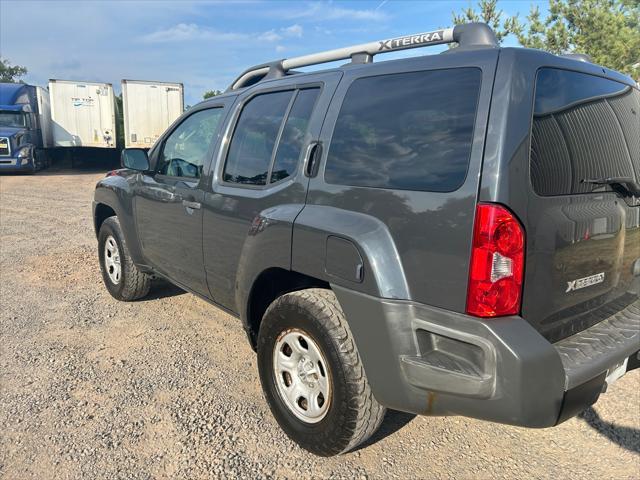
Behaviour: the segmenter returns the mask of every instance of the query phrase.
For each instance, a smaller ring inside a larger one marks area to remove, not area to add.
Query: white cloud
[[[356,20],[381,21],[388,18],[387,14],[378,9],[357,9],[340,7],[327,3],[314,2],[307,4],[305,9],[289,9],[277,12],[280,17],[289,19],[308,18],[312,18],[315,20]]]
[[[180,23],[165,29],[161,29],[139,37],[144,43],[164,43],[183,42],[200,40],[219,41],[217,42],[244,40],[253,39],[263,42],[276,42],[281,40],[285,37],[302,37],[303,31],[303,27],[297,24],[281,28],[279,30],[273,29],[260,33],[249,33],[223,32],[199,25],[194,23]]]
[[[204,40],[229,41],[246,39],[247,35],[239,33],[227,32],[220,32],[215,30],[200,26],[194,23],[179,23],[177,25],[150,33],[141,37],[144,42],[151,43],[179,42],[183,41]]]
[[[282,39],[282,36],[275,32],[275,30],[270,30],[258,35],[258,40],[261,41],[274,42],[278,41]]]
[[[301,38],[303,34],[303,28],[300,24],[295,24],[288,27],[283,28],[281,29],[282,33],[286,36]]]
[[[281,45],[277,45],[275,50],[279,53],[286,51],[288,49],[285,46]]]

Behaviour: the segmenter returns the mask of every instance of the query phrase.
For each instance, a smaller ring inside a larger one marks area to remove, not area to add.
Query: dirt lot
[[[84,478],[88,479],[329,477],[334,478],[640,478],[640,371],[632,372],[615,385],[590,411],[554,429],[528,430],[461,418],[427,418],[391,412],[373,442],[357,451],[332,459],[317,458],[296,447],[280,431],[261,394],[254,355],[237,320],[198,299],[163,283],[155,286],[148,300],[126,304],[111,299],[101,282],[91,221],[92,190],[101,173],[52,171],[34,176],[0,177],[0,477],[10,479]]]

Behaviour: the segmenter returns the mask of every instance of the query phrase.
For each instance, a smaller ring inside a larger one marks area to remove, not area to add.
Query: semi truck
[[[51,115],[53,123],[53,142],[55,147],[89,147],[109,149],[116,149],[116,113],[113,88],[111,84],[106,83],[51,79],[49,83],[49,90],[51,97]]]
[[[0,83],[0,171],[35,171],[45,167],[50,163],[50,149],[53,145],[49,92],[43,87],[17,83]]]
[[[124,119],[125,146],[149,149],[159,137],[184,111],[183,84],[177,83],[132,80],[122,80],[122,95]]]

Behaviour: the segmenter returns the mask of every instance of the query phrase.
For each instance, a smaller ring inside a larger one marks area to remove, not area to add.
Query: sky
[[[250,0],[226,1],[106,1],[88,0],[66,1],[0,0],[0,56],[15,64],[27,66],[29,74],[23,79],[28,83],[45,86],[50,78],[112,83],[119,94],[121,79],[181,82],[185,86],[185,104],[193,105],[202,99],[203,91],[214,89],[224,90],[237,75],[250,66],[273,60],[450,26],[452,10],[460,10],[476,3],[468,0],[426,1],[413,0],[337,1]],[[499,4],[504,14],[526,16],[532,3],[538,4],[542,12],[546,12],[548,2],[533,0],[501,0]],[[425,50],[412,50],[399,55],[423,54]],[[516,45],[515,39],[507,39],[506,45]],[[446,47],[432,47],[429,52],[436,52]]]

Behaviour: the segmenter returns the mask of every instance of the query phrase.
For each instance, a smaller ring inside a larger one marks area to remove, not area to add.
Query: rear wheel
[[[114,298],[124,301],[130,301],[142,298],[148,294],[151,282],[151,276],[140,271],[132,261],[117,217],[113,216],[106,219],[101,226],[98,237],[98,249],[100,265],[104,283],[108,291]]]
[[[329,456],[350,450],[368,439],[380,426],[386,410],[373,397],[350,330],[336,297],[330,290],[309,289],[283,295],[274,301],[265,314],[260,328],[258,340],[258,364],[263,390],[272,412],[279,424],[289,437],[302,447],[318,455]]]

